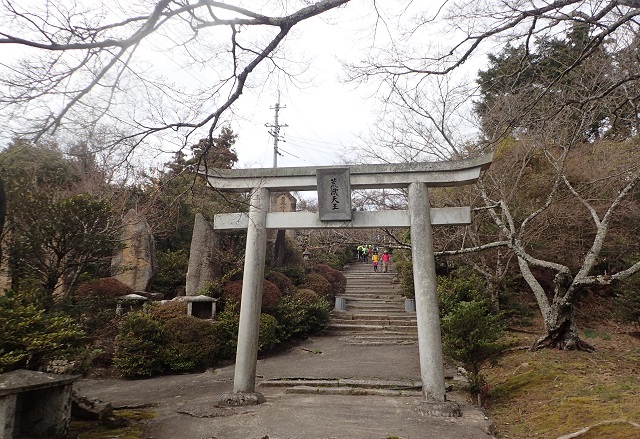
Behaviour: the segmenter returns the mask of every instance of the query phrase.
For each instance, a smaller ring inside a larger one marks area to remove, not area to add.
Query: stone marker
[[[112,276],[131,288],[135,291],[148,291],[152,283],[157,270],[155,241],[150,227],[143,216],[137,213],[136,209],[130,209],[123,219],[123,227],[120,240],[124,247],[116,252],[112,260],[111,269]]]
[[[219,277],[221,273],[220,267],[217,263],[217,254],[219,241],[218,237],[211,224],[207,221],[201,213],[197,213],[195,217],[194,227],[191,244],[188,268],[186,279],[186,296],[193,296],[198,295],[201,290],[206,287],[208,283]]]

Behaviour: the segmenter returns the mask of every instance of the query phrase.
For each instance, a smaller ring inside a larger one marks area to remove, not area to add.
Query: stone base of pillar
[[[461,417],[462,415],[461,409],[458,403],[451,401],[437,402],[420,400],[422,401],[415,401],[414,406],[417,411],[422,415],[436,417]]]
[[[346,311],[346,299],[345,297],[337,296],[335,299],[335,311]]]
[[[220,403],[225,406],[235,407],[240,406],[246,406],[257,405],[266,402],[265,397],[261,393],[257,392],[253,392],[249,393],[225,393],[221,395],[220,399]]]

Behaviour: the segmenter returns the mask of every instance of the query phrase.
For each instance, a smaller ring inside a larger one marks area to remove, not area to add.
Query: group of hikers
[[[374,272],[379,272],[379,264],[383,265],[382,266],[382,271],[386,273],[388,271],[390,260],[390,255],[388,250],[384,250],[380,256],[378,246],[366,245],[359,245],[357,249],[358,260],[362,262],[367,263],[371,261],[373,268]]]

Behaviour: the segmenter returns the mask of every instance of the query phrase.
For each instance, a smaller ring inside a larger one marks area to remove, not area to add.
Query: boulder
[[[112,276],[136,291],[148,291],[152,283],[157,270],[155,241],[149,225],[143,216],[137,213],[136,209],[130,209],[123,219],[123,226],[121,237],[122,248],[117,251],[112,260],[111,268]]]
[[[72,400],[72,408],[71,413],[73,418],[83,420],[98,420],[100,421],[105,419],[112,415],[113,408],[111,403],[105,402],[98,399],[85,397],[73,391]]]

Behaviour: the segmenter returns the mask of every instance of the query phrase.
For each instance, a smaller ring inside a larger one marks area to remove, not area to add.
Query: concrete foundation
[[[220,398],[220,403],[225,406],[233,407],[240,406],[248,406],[257,405],[266,402],[265,397],[260,392],[240,393],[235,392],[233,393],[223,393]]]
[[[416,401],[414,404],[415,409],[421,414],[425,416],[442,417],[462,417],[462,412],[458,403],[451,401],[440,402],[420,401]]]

